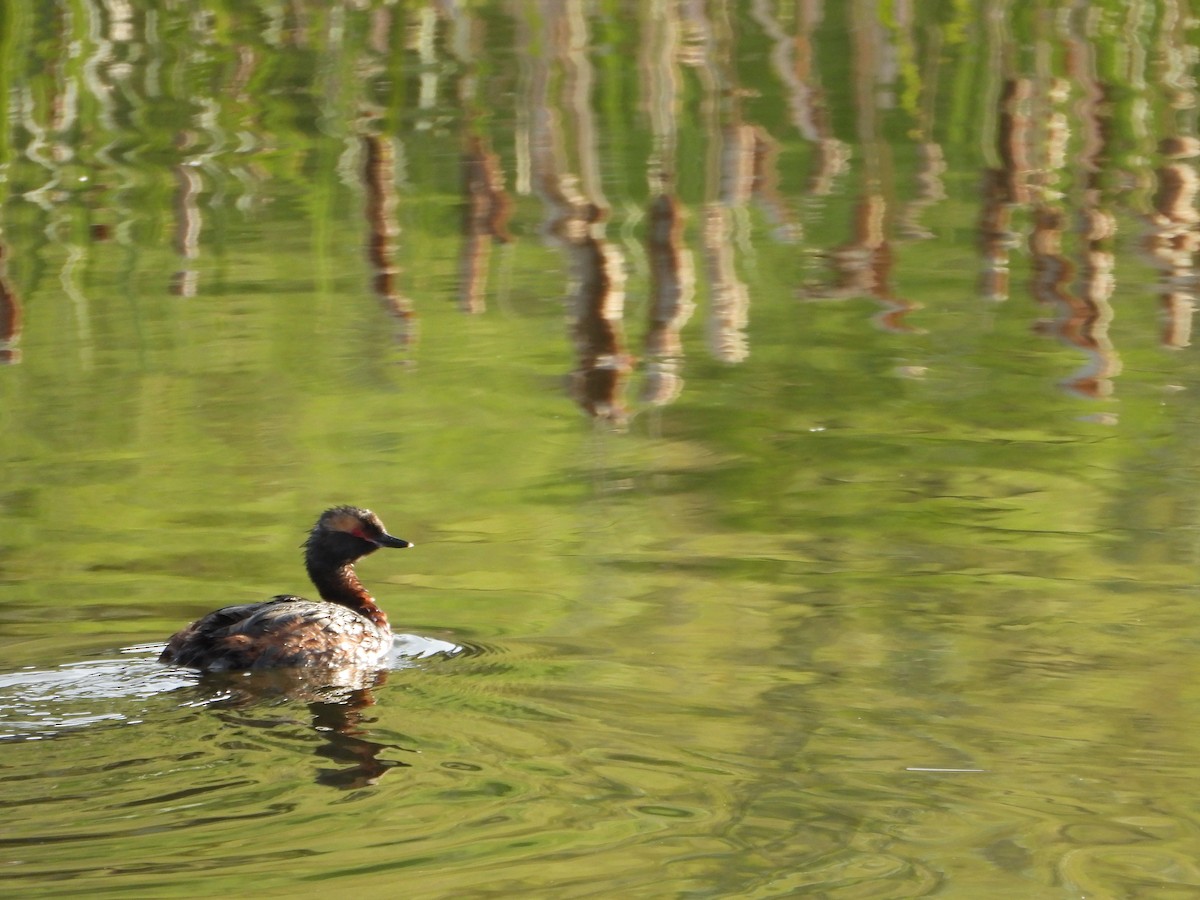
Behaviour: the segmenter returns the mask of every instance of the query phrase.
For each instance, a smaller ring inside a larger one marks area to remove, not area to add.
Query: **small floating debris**
[[[976,768],[929,767],[919,767],[911,766],[905,768],[905,771],[927,773],[948,773],[957,774],[984,773],[988,770]]]

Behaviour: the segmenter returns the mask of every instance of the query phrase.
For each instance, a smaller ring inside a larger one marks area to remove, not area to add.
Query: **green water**
[[[1200,409],[1189,329],[1197,275],[1196,9],[1185,2],[1103,3],[279,3],[61,2],[0,7],[0,736],[0,891],[16,897],[603,897],[1040,898],[1193,896],[1200,891],[1200,692],[1196,688]],[[297,547],[319,511],[335,502],[368,505],[416,549],[365,559],[359,570],[402,634],[390,672],[344,687],[275,678],[207,679],[154,662],[168,634],[216,606],[307,590]]]

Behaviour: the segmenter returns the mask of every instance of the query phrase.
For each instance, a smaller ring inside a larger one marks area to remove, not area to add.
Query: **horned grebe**
[[[378,517],[368,510],[347,505],[325,510],[304,543],[306,569],[322,600],[314,601],[291,595],[277,595],[266,602],[226,607],[210,613],[173,635],[159,658],[160,662],[211,671],[229,671],[289,667],[334,668],[352,667],[367,668],[382,664],[392,646],[392,635],[386,615],[356,577],[354,562],[381,547],[408,548],[412,543],[389,535]]]

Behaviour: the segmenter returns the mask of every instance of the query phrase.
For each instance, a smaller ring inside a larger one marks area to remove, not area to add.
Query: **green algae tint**
[[[0,856],[6,892],[24,897],[321,896],[406,897],[1112,897],[1200,890],[1195,654],[1200,419],[1191,334],[1198,238],[1194,10],[1186,4],[802,3],[142,3],[133,8],[84,1],[0,9],[0,767],[6,806]],[[154,662],[169,634],[217,606],[309,591],[298,548],[317,511],[340,502],[369,506],[416,548],[364,560],[358,570],[402,635],[389,669],[368,682],[334,685],[252,677],[204,678]]]

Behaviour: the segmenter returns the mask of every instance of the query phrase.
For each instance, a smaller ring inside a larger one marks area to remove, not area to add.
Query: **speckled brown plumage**
[[[355,507],[337,507],[324,511],[304,544],[306,569],[322,598],[321,602],[283,594],[263,603],[229,606],[210,613],[173,635],[160,657],[160,662],[212,671],[237,671],[268,668],[370,668],[383,664],[393,643],[386,615],[356,577],[353,562],[381,547],[408,547],[410,542],[388,535],[381,521],[371,511]]]

